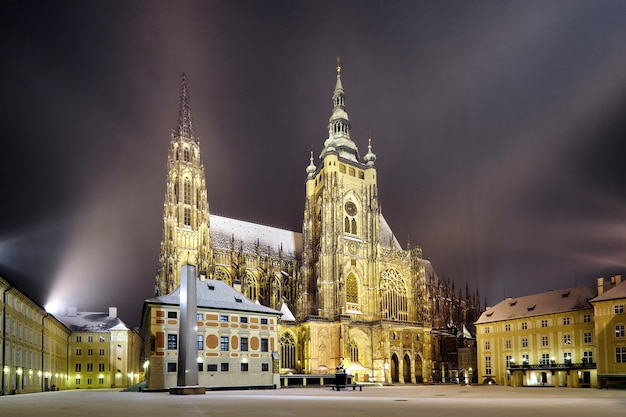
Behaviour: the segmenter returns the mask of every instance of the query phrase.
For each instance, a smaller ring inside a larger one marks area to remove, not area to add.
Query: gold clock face
[[[357,212],[357,208],[355,204],[353,202],[349,201],[345,203],[345,210],[347,214],[351,216],[355,216]]]

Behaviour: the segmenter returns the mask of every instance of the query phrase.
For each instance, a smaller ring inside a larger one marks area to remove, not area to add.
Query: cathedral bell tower
[[[200,145],[194,131],[186,78],[183,73],[177,128],[172,132],[167,163],[167,178],[164,204],[162,238],[156,279],[155,292],[157,296],[168,294],[175,290],[180,284],[181,267],[185,264],[193,264],[200,273],[208,271],[210,256],[209,211],[204,170],[200,155]]]
[[[332,97],[333,108],[328,125],[328,135],[320,155],[320,166],[316,168],[312,154],[307,171],[305,208],[303,224],[303,277],[299,310],[300,319],[312,316],[333,320],[343,315],[357,315],[364,320],[376,319],[376,284],[380,226],[378,202],[376,159],[369,144],[367,153],[361,162],[357,146],[350,137],[351,126],[345,106],[346,99],[341,78],[341,69],[338,58],[336,84]]]

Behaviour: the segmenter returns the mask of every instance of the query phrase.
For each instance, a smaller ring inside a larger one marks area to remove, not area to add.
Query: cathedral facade
[[[210,214],[199,142],[194,131],[186,80],[183,75],[178,124],[172,134],[168,157],[168,167],[163,220],[163,233],[155,290],[157,297],[169,294],[180,285],[180,272],[183,264],[192,263],[209,278],[226,282],[252,300],[283,313],[279,326],[279,342],[280,369],[282,373],[327,373],[342,365],[359,381],[414,383],[431,381],[433,365],[433,323],[453,324],[451,316],[468,316],[445,308],[445,317],[431,310],[443,301],[430,293],[432,287],[441,293],[441,287],[428,260],[423,259],[420,248],[403,249],[381,213],[378,198],[376,158],[370,142],[362,159],[352,136],[341,75],[341,66],[337,65],[336,83],[332,96],[332,110],[328,125],[328,138],[324,141],[317,166],[312,154],[306,172],[305,196],[302,232],[295,232]],[[458,303],[474,311],[479,301]]]

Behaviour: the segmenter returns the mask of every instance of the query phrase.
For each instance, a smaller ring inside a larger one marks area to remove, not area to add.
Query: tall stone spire
[[[187,139],[196,141],[190,105],[186,76],[183,72],[181,79],[181,92],[179,109],[178,120],[178,124],[174,132],[176,136],[179,136]]]
[[[208,271],[211,254],[210,237],[209,210],[204,169],[200,154],[200,145],[194,133],[186,78],[183,74],[177,127],[172,132],[167,162],[167,179],[164,206],[162,239],[155,290],[156,295],[163,295],[171,293],[180,285],[180,272],[183,265],[188,264],[193,265],[198,273]]]
[[[351,125],[345,107],[345,94],[342,83],[341,74],[340,58],[338,56],[336,69],[337,73],[337,79],[335,89],[332,96],[333,106],[333,110],[329,120],[328,129],[329,135],[324,144],[324,148],[319,157],[322,159],[329,153],[336,153],[342,158],[356,162],[359,161],[358,149],[355,143],[351,140],[350,135]]]

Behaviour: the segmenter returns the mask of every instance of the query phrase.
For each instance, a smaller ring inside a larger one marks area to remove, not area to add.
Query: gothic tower
[[[328,125],[328,135],[320,155],[320,167],[315,167],[312,156],[307,170],[305,210],[303,224],[303,258],[302,283],[299,313],[301,319],[312,316],[333,320],[345,314],[358,314],[364,320],[377,319],[376,296],[377,259],[380,228],[377,183],[377,172],[374,164],[376,157],[371,150],[371,144],[362,162],[359,157],[358,149],[350,136],[351,127],[345,105],[345,95],[341,78],[341,68],[338,60],[336,85],[332,97],[333,108]]]
[[[209,211],[203,164],[200,155],[200,145],[194,131],[186,78],[183,73],[177,128],[172,132],[167,163],[167,178],[164,204],[162,238],[156,279],[155,292],[157,296],[170,293],[180,285],[181,266],[186,263],[195,265],[198,272],[208,271],[211,250],[209,228]]]

